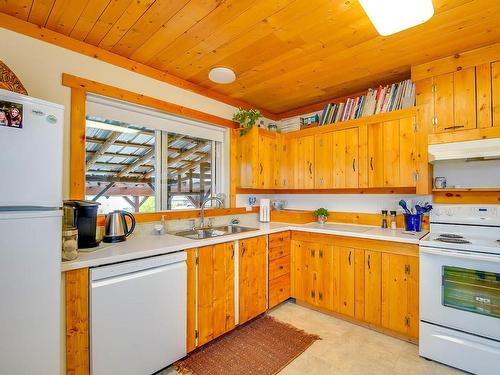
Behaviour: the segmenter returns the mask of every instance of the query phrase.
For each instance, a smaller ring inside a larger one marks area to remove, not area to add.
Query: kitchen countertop
[[[115,244],[104,244],[91,252],[80,252],[76,260],[62,262],[61,267],[62,272],[81,268],[92,267],[170,253],[191,248],[206,246],[274,233],[290,230],[334,235],[396,242],[418,244],[420,239],[429,232],[423,231],[417,235],[404,233],[402,229],[392,230],[373,226],[337,223],[318,224],[314,223],[304,224],[274,223],[258,223],[258,230],[200,240],[195,240],[169,234],[159,235],[144,235],[135,237],[132,235],[127,241]]]

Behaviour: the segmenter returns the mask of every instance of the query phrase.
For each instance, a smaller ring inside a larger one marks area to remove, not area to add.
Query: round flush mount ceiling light
[[[209,79],[213,82],[221,84],[226,84],[234,82],[236,78],[234,71],[228,68],[224,67],[218,67],[211,69],[208,75]]]

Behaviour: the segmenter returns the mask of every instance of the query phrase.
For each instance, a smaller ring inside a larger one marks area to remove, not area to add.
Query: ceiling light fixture
[[[429,20],[434,15],[434,9],[432,0],[359,0],[359,2],[380,35],[385,36],[390,35],[423,23]]]
[[[236,78],[234,71],[228,68],[224,67],[217,67],[212,69],[211,69],[208,75],[209,79],[214,82],[216,83],[223,84],[228,84],[234,82]]]
[[[92,128],[106,130],[124,133],[139,133],[139,130],[122,126],[121,126],[105,123],[100,122],[92,120],[86,120],[86,126]]]

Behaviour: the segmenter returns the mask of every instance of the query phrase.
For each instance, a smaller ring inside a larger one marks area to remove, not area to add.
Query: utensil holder
[[[421,232],[422,226],[422,214],[406,214],[404,215],[405,219],[405,227],[406,231]]]

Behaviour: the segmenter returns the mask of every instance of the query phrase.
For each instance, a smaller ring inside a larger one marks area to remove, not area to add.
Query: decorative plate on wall
[[[0,60],[0,88],[26,95],[28,95],[27,91],[16,75]]]

